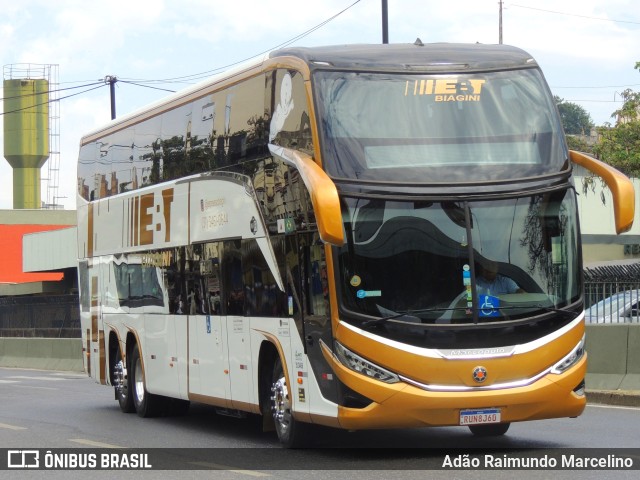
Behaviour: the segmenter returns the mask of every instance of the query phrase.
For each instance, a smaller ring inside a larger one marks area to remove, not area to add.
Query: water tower
[[[49,98],[51,65],[20,64],[4,66],[4,156],[13,169],[13,209],[38,209],[42,207],[41,190],[41,179],[40,170],[50,156]]]

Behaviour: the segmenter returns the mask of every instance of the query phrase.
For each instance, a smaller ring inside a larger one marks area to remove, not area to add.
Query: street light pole
[[[389,44],[388,35],[388,4],[387,0],[382,0],[382,44]]]
[[[117,81],[117,76],[105,76],[105,83],[109,83],[110,89],[111,114],[111,118],[112,120],[116,118],[116,114],[115,93],[115,84]]]
[[[503,33],[502,20],[503,0],[500,0],[499,3],[499,44],[503,44]]]

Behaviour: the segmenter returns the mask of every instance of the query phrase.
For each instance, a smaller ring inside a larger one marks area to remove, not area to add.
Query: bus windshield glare
[[[560,124],[552,98],[539,70],[531,69],[446,75],[340,72],[316,72],[315,78],[323,146],[323,164],[332,178],[395,182],[427,183],[434,182],[475,182],[487,180],[511,180],[556,173],[563,170],[567,157],[560,131]]]
[[[394,318],[394,325],[414,323],[436,328],[441,325],[468,327],[477,323],[502,323],[515,320],[519,324],[567,306],[579,300],[581,289],[578,255],[578,237],[575,192],[566,188],[550,193],[501,200],[454,202],[405,201],[353,198],[344,198],[344,211],[347,242],[339,251],[341,303],[346,312],[345,319],[358,325],[372,323],[372,319]]]

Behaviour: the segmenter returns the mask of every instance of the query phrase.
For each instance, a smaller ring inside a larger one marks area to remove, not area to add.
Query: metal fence
[[[584,269],[586,321],[590,323],[639,323],[638,300],[640,296],[640,262],[624,262],[617,264],[610,264]]]
[[[585,282],[585,306],[586,310],[585,317],[587,323],[640,323],[640,315],[638,302],[640,298],[640,280],[636,281],[590,281]]]
[[[0,337],[32,337],[55,338],[81,338],[79,305],[78,294],[71,295],[18,296],[8,297],[0,297]]]

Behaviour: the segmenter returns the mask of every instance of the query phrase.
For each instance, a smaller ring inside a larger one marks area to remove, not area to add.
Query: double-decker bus
[[[259,414],[285,446],[303,445],[314,425],[356,429],[464,425],[477,435],[504,435],[511,422],[580,415],[585,406],[586,363],[581,248],[572,165],[577,163],[603,177],[613,192],[617,232],[630,228],[634,214],[633,187],[624,175],[594,159],[568,150],[553,98],[536,62],[525,51],[504,45],[416,44],[362,45],[282,49],[113,122],[82,137],[78,165],[78,244],[84,362],[87,373],[101,384],[112,385],[121,409],[144,417],[166,412],[184,412],[191,401],[212,405],[225,414]]]

